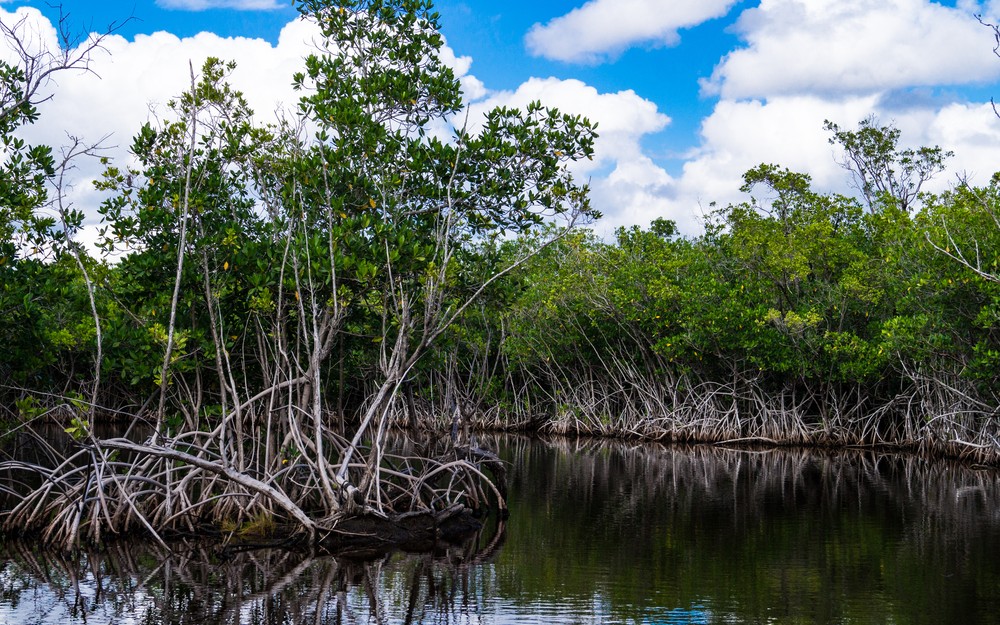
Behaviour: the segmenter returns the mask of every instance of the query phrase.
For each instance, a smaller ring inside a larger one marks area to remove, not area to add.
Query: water
[[[104,551],[68,558],[27,545],[7,544],[0,559],[0,623],[199,624],[385,623],[558,625],[565,623],[665,624],[678,623],[1000,623],[1000,487],[996,473],[949,464],[870,454],[672,448],[513,438],[500,443],[501,455],[511,461],[511,517],[505,524],[494,519],[473,542],[429,555],[396,554],[371,562],[277,551],[224,553],[212,546],[184,545],[169,553],[149,545],[117,544]]]

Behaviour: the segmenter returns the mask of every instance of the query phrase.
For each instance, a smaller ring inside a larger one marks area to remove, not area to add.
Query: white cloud
[[[210,9],[229,9],[253,11],[258,10],[273,10],[283,7],[285,3],[281,3],[277,0],[157,0],[156,4],[163,8],[170,9],[193,11],[200,11]]]
[[[699,218],[713,201],[721,207],[748,199],[740,190],[743,172],[761,163],[772,163],[811,175],[816,191],[854,194],[849,173],[839,165],[843,157],[838,147],[829,144],[830,135],[821,127],[828,118],[846,129],[854,129],[859,120],[874,114],[882,124],[892,124],[901,130],[900,147],[938,146],[956,153],[946,164],[948,170],[929,181],[924,190],[939,192],[956,184],[958,177],[967,175],[972,184],[986,184],[993,173],[1000,170],[1000,122],[989,103],[971,104],[954,103],[935,107],[913,107],[903,110],[882,108],[878,95],[832,99],[815,96],[773,97],[768,100],[720,101],[702,124],[700,146],[688,155],[681,174],[674,180],[660,187],[650,203],[661,216],[676,220],[683,233],[695,234],[700,231]],[[638,223],[649,222],[644,213]]]
[[[198,71],[208,56],[237,61],[237,68],[230,78],[231,85],[242,91],[261,122],[274,121],[276,110],[293,108],[301,95],[292,88],[292,75],[303,68],[305,56],[315,52],[321,34],[315,24],[309,20],[295,19],[282,28],[276,46],[261,39],[219,36],[207,31],[184,39],[163,31],[136,36],[132,41],[116,35],[105,39],[102,51],[95,53],[91,65],[93,73],[65,72],[56,75],[52,99],[41,106],[41,122],[24,130],[32,141],[54,145],[64,143],[66,131],[92,139],[110,135],[114,143],[127,146],[141,125],[157,114],[167,115],[166,103],[189,87],[190,79],[189,63]],[[454,69],[471,99],[482,97],[486,92],[481,82],[469,73],[471,58],[457,55],[446,45],[442,50],[442,60]],[[0,20],[17,19],[23,15],[29,15],[40,45],[56,46],[56,34],[50,23],[34,9],[20,9],[14,19],[0,8]]]
[[[943,176],[931,185],[931,190],[937,190],[956,181],[955,176],[968,176],[973,183],[986,184],[994,173],[1000,171],[1000,123],[990,103],[970,104],[953,103],[940,109],[929,122],[910,129],[914,133],[920,132],[926,144],[941,146],[955,151],[955,156],[947,163],[952,176]]]
[[[1000,1],[961,0],[955,9],[925,0],[762,0],[757,7],[743,11],[735,28],[746,44],[725,56],[702,86],[705,93],[722,97],[700,127],[698,145],[685,156],[679,172],[671,176],[642,150],[640,138],[659,129],[648,125],[638,133],[611,134],[600,155],[603,167],[593,172],[594,203],[608,216],[597,228],[606,235],[617,225],[644,224],[656,216],[673,219],[687,235],[700,232],[699,219],[714,201],[720,206],[748,199],[739,190],[744,172],[764,161],[810,174],[816,190],[852,194],[849,174],[838,163],[840,156],[822,125],[827,118],[848,129],[870,114],[901,129],[904,148],[935,144],[955,152],[947,171],[930,182],[927,190],[940,191],[955,183],[958,172],[972,175],[974,183],[984,184],[1000,165],[1000,123],[987,103],[954,103],[934,87],[986,82],[1000,78],[1000,61],[992,54],[993,34],[974,18],[979,13],[988,21],[1000,20]],[[657,31],[665,22],[641,9],[630,11],[623,4],[596,0],[528,34],[534,52],[565,60],[592,60],[638,41],[671,41],[682,23]],[[625,112],[618,121],[627,126],[634,116]],[[581,106],[593,106],[593,98],[580,98]],[[647,9],[656,3],[635,3]],[[643,24],[630,22],[638,15]]]
[[[293,104],[298,99],[291,86],[291,75],[302,67],[302,59],[308,52],[315,28],[309,23],[297,20],[287,25],[282,32],[276,47],[261,39],[223,38],[208,32],[182,39],[165,32],[137,36],[131,41],[119,36],[107,37],[103,47],[107,51],[94,54],[91,68],[96,75],[79,72],[64,72],[57,75],[53,89],[54,97],[40,107],[41,121],[23,132],[30,140],[56,145],[63,143],[66,131],[93,141],[109,134],[111,143],[126,147],[141,125],[156,115],[167,115],[166,103],[187,88],[190,82],[189,63],[197,73],[208,56],[237,60],[238,66],[230,79],[234,87],[242,90],[261,121],[271,121],[276,108]]]
[[[605,216],[594,227],[600,235],[609,236],[618,226],[645,225],[660,216],[675,221],[683,234],[699,234],[703,217],[715,202],[719,207],[749,199],[739,190],[744,172],[761,163],[771,163],[809,174],[817,191],[853,194],[848,173],[839,165],[840,155],[822,125],[827,118],[849,130],[870,114],[901,129],[903,148],[937,144],[957,154],[949,163],[949,172],[934,179],[927,190],[942,190],[955,183],[957,172],[970,172],[974,182],[985,184],[994,170],[1000,170],[1000,123],[988,104],[908,107],[903,109],[885,107],[879,94],[833,99],[819,95],[775,97],[768,100],[721,100],[701,125],[698,147],[686,154],[680,172],[672,177],[643,147],[643,139],[662,130],[670,120],[652,103],[631,92],[603,93],[579,81],[550,79],[529,79],[515,91],[496,94],[473,107],[475,114],[495,105],[522,106],[535,99],[569,112],[586,114],[600,125],[595,161],[582,163],[573,171],[580,179],[591,179],[592,202]]]
[[[810,174],[816,187],[822,190],[848,192],[846,173],[836,162],[834,148],[828,143],[829,135],[822,127],[825,119],[832,119],[847,129],[870,113],[875,102],[873,97],[834,102],[814,97],[795,96],[767,101],[722,101],[717,104],[712,114],[703,121],[700,147],[688,157],[678,184],[678,201],[688,206],[716,202],[721,206],[747,199],[739,191],[743,173],[761,163],[774,163],[796,171]],[[674,210],[681,212],[685,207],[679,204]]]
[[[981,0],[957,0],[955,8],[973,15],[981,16],[986,23],[996,23],[1000,18],[1000,0],[986,0],[985,2]]]
[[[1000,169],[1000,123],[988,104],[958,104],[926,87],[990,81],[1000,75],[1000,62],[991,54],[992,35],[973,15],[996,16],[1000,2],[982,3],[964,0],[954,9],[924,0],[761,0],[759,7],[743,11],[736,28],[747,44],[723,57],[710,79],[702,84],[704,92],[723,97],[701,125],[699,146],[688,155],[663,210],[682,225],[691,223],[690,216],[713,200],[722,206],[747,199],[738,189],[745,171],[761,162],[774,163],[811,175],[816,190],[853,194],[849,175],[837,162],[842,158],[822,127],[826,118],[849,130],[869,114],[900,129],[903,147],[939,145],[956,153],[948,163],[948,172],[932,180],[926,190],[940,191],[956,183],[956,173],[968,172],[974,183],[985,184],[994,170]]]
[[[570,170],[581,181],[592,180],[592,204],[606,216],[596,228],[607,235],[616,226],[645,222],[659,215],[663,205],[661,197],[672,183],[670,176],[644,153],[641,143],[645,136],[661,131],[669,124],[670,118],[659,111],[654,103],[639,96],[630,90],[613,93],[600,93],[593,87],[578,80],[570,80],[530,78],[514,91],[498,92],[471,107],[470,122],[475,122],[487,111],[496,106],[524,107],[534,100],[567,113],[583,115],[596,124],[599,136],[595,144],[594,161],[577,161]]]
[[[482,114],[496,106],[525,107],[533,101],[541,101],[545,106],[557,108],[566,113],[584,115],[597,124],[599,136],[595,148],[596,153],[593,161],[583,161],[579,165],[581,173],[588,173],[619,161],[635,159],[641,156],[640,140],[644,135],[660,131],[670,122],[670,118],[659,112],[655,104],[637,95],[634,91],[628,90],[615,93],[600,93],[593,87],[575,79],[563,80],[552,78],[530,78],[514,91],[494,92],[490,97],[474,105],[470,119],[475,120]]]
[[[677,182],[669,174],[644,154],[632,159],[619,161],[615,168],[605,177],[599,177],[592,182],[592,204],[605,214],[594,230],[604,236],[610,235],[616,228],[636,224],[646,225],[654,219],[660,217],[670,218],[685,226],[688,231],[694,228],[693,213],[676,213],[674,204]]]
[[[620,166],[605,179],[595,182],[595,195],[605,206],[616,206],[624,197],[626,210],[609,210],[609,219],[598,231],[607,236],[615,226],[634,224],[647,225],[655,216],[674,220],[682,233],[692,235],[700,232],[703,218],[715,203],[720,207],[748,199],[739,190],[744,172],[762,162],[776,163],[812,175],[818,189],[848,192],[844,172],[835,162],[833,149],[822,126],[824,118],[844,120],[847,126],[866,115],[875,99],[870,98],[835,104],[814,98],[786,98],[765,103],[758,101],[721,101],[703,122],[700,133],[700,146],[688,153],[679,176],[637,174],[632,163]]]
[[[473,102],[486,96],[488,92],[484,84],[476,77],[469,73],[472,65],[472,58],[468,56],[457,56],[452,48],[444,44],[441,50],[440,55],[442,62],[453,70],[460,82],[465,102]]]
[[[544,25],[535,24],[526,36],[527,49],[534,55],[556,60],[572,62],[595,62],[606,56],[616,54],[637,43],[675,45],[679,39],[678,30],[695,26],[710,19],[724,16],[736,0],[592,0],[582,6]]]
[[[9,26],[18,40],[25,53],[35,56],[43,55],[46,50],[57,49],[58,35],[55,27],[44,17],[38,9],[22,6],[11,12],[0,9],[0,18],[4,24]],[[20,62],[20,58],[11,45],[8,37],[4,36],[0,41],[0,58],[9,63],[16,64]]]
[[[1000,64],[991,53],[992,35],[966,10],[951,8],[925,0],[762,0],[759,7],[743,11],[736,28],[747,44],[725,56],[702,87],[706,93],[729,98],[751,98],[798,94],[859,94],[920,85],[954,85],[1000,78]]]

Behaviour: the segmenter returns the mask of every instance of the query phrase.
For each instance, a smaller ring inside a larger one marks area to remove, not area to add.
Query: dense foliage
[[[690,440],[755,440],[913,445],[959,454],[988,455],[996,451],[998,339],[998,177],[985,188],[960,187],[940,195],[914,194],[916,178],[869,193],[859,200],[813,191],[810,176],[763,164],[744,174],[748,202],[714,210],[701,237],[679,237],[669,221],[619,230],[613,243],[582,234],[562,241],[509,281],[485,316],[506,333],[498,352],[504,384],[492,381],[478,405],[502,406],[497,423],[540,422],[556,430],[642,435]],[[911,159],[916,152],[897,150],[898,131],[866,119],[855,133],[836,129],[836,139],[849,154],[875,133],[889,158]],[[934,147],[919,152],[937,163],[947,155]],[[901,165],[885,165],[888,178]]]

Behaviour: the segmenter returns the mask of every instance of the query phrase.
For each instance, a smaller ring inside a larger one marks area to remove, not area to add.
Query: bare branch
[[[59,50],[47,49],[40,40],[40,33],[31,31],[27,17],[23,17],[14,24],[0,22],[0,37],[15,54],[18,60],[17,66],[23,73],[20,90],[11,91],[8,86],[0,96],[0,122],[6,121],[16,114],[21,114],[26,107],[33,107],[52,98],[52,94],[42,96],[41,92],[53,79],[58,72],[73,70],[96,74],[91,65],[95,51],[106,51],[104,46],[105,40],[134,19],[133,15],[120,22],[112,22],[103,32],[89,34],[84,42],[83,36],[74,36],[68,24],[68,15],[64,13],[60,4],[58,25],[59,39]]]

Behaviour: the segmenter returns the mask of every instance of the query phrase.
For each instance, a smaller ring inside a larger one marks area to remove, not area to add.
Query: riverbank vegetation
[[[518,423],[553,431],[636,436],[688,441],[896,446],[992,462],[997,460],[998,357],[998,177],[980,189],[962,184],[940,195],[919,194],[920,184],[941,168],[948,154],[937,148],[913,151],[898,148],[899,131],[868,119],[854,131],[843,131],[831,123],[832,140],[843,147],[862,198],[815,192],[808,175],[765,164],[746,172],[744,188],[753,199],[711,211],[703,236],[679,237],[668,221],[618,231],[616,241],[601,241],[582,231],[546,251],[487,298],[481,315],[466,320],[456,361],[469,363],[460,375],[476,414],[488,425]],[[490,347],[494,355],[488,376],[480,373]]]
[[[66,202],[62,178],[75,160],[98,152],[78,143],[61,154],[20,143],[15,130],[36,118],[29,77],[18,66],[4,66],[0,133],[8,146],[0,173],[0,341],[0,412],[10,439],[36,451],[36,459],[3,462],[3,489],[17,503],[1,517],[5,532],[34,531],[63,546],[135,529],[161,535],[212,526],[239,529],[284,527],[310,541],[328,540],[346,518],[390,519],[425,515],[433,526],[464,510],[504,504],[494,457],[468,443],[468,428],[524,429],[703,442],[894,446],[995,464],[1000,458],[998,422],[1000,178],[981,188],[960,184],[943,194],[923,194],[922,183],[941,171],[949,155],[940,148],[902,149],[898,130],[869,118],[852,131],[826,124],[858,191],[857,198],[819,192],[806,174],[765,163],[745,173],[746,203],[711,208],[702,235],[683,238],[667,220],[619,231],[614,241],[603,241],[578,226],[597,216],[568,166],[592,155],[595,130],[587,120],[534,104],[523,110],[496,108],[475,128],[465,126],[460,85],[439,57],[442,41],[430,3],[416,0],[302,0],[300,11],[320,24],[325,39],[294,80],[302,95],[298,110],[275,124],[261,125],[226,79],[233,65],[210,58],[171,106],[172,116],[136,130],[133,164],[104,163],[101,248],[119,258],[91,255],[75,241],[84,215]],[[385,444],[390,430],[404,425],[450,432],[443,440],[392,451]],[[73,441],[59,450],[31,435],[36,425],[56,420]],[[131,430],[123,437],[98,437],[106,422]]]

